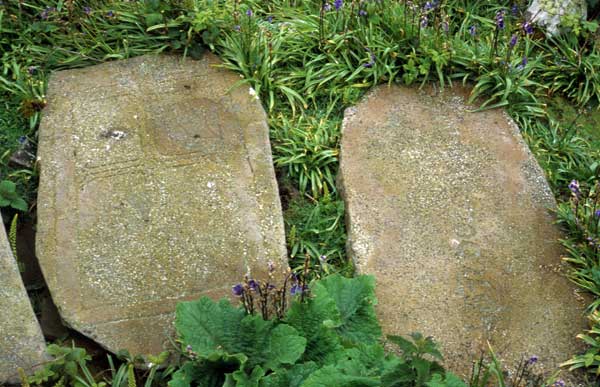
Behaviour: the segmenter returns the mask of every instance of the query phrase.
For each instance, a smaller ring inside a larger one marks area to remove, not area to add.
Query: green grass
[[[44,105],[47,76],[53,71],[170,50],[195,58],[208,48],[220,55],[225,67],[244,76],[239,84],[254,87],[268,112],[275,166],[284,174],[292,194],[285,216],[290,266],[300,268],[306,254],[317,273],[352,273],[352,266],[345,254],[344,206],[334,185],[338,167],[340,128],[344,109],[356,103],[370,87],[387,82],[419,86],[432,82],[448,88],[451,81],[475,84],[473,97],[480,97],[484,107],[505,106],[518,124],[544,170],[561,206],[570,206],[569,182],[577,179],[586,193],[598,181],[600,153],[600,114],[597,109],[600,96],[600,56],[593,32],[594,24],[582,23],[579,33],[553,39],[544,38],[542,33],[526,34],[523,25],[523,1],[516,17],[507,11],[503,30],[495,26],[496,11],[510,8],[511,1],[494,2],[447,0],[432,10],[414,9],[406,2],[387,0],[358,3],[346,2],[341,9],[322,12],[322,1],[250,0],[239,3],[225,0],[115,1],[67,1],[26,0],[6,2],[0,8],[0,50],[2,61],[0,77],[0,173],[2,178],[13,180],[31,203],[35,200],[36,171],[8,166],[8,158],[19,146],[18,138],[25,136],[35,145],[40,112]],[[593,267],[598,257],[582,249],[586,242],[574,222],[562,221],[573,241],[570,257],[578,260],[571,277],[576,283],[587,280],[580,267]],[[513,46],[510,42],[512,35],[519,37]],[[427,15],[427,27],[421,16]]]

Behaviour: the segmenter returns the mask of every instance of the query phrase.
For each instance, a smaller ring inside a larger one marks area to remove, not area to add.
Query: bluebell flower
[[[41,19],[46,20],[49,18],[50,13],[57,11],[55,7],[46,7],[42,12],[40,15]]]
[[[561,379],[560,379],[555,382],[554,382],[552,386],[555,387],[564,387],[566,386],[565,382]]]
[[[594,216],[600,218],[600,209],[599,209],[594,212]]]
[[[473,25],[469,27],[469,34],[474,37],[476,34],[476,27],[477,26]]]
[[[259,286],[259,282],[253,279],[250,279],[248,282],[248,287],[252,290],[256,291],[257,290]]]
[[[579,184],[577,180],[572,180],[568,186],[569,190],[577,197],[579,197],[580,193],[580,188]]]
[[[511,7],[511,12],[513,16],[517,16],[519,11],[518,6],[517,4],[513,4]]]
[[[532,356],[528,359],[527,364],[531,365],[535,364],[539,360],[538,356],[534,355]]]
[[[421,23],[420,24],[422,28],[426,28],[428,24],[428,19],[427,15],[422,15],[421,19]]]
[[[290,289],[290,294],[293,296],[305,292],[308,288],[306,285],[302,286],[298,284],[294,284]]]
[[[234,30],[239,32],[241,30],[241,26],[239,25],[235,25],[233,28]]]
[[[273,22],[273,16],[268,16],[267,19],[268,22],[271,23]]]
[[[237,284],[232,287],[232,291],[233,295],[237,296],[241,296],[243,293],[243,285],[241,284]]]
[[[20,136],[17,140],[19,144],[23,145],[24,144],[27,142],[27,137],[25,136]]]
[[[111,10],[107,12],[106,16],[108,17],[112,17],[114,16],[114,12]]]
[[[330,11],[331,10],[331,6],[327,1],[323,6],[323,10],[326,12]]]
[[[427,11],[428,11],[434,8],[434,5],[431,3],[433,2],[427,1],[424,6],[424,10]]]
[[[527,65],[528,61],[527,57],[525,55],[522,59],[521,65],[520,63],[517,67],[518,70],[522,70]]]
[[[335,0],[334,2],[334,6],[337,12],[338,11],[343,7],[343,0]]]
[[[367,16],[367,12],[365,10],[361,9],[360,11],[359,9],[359,16]]]
[[[505,11],[503,10],[499,10],[496,14],[495,18],[496,20],[496,25],[498,29],[503,29],[505,28],[504,17]]]
[[[523,29],[527,35],[529,35],[533,34],[534,30],[532,26],[529,22],[524,22],[523,25]]]
[[[254,16],[253,15],[253,11],[250,9],[249,8],[246,12],[246,15],[250,17]]]
[[[370,55],[370,59],[368,63],[364,63],[363,66],[363,67],[370,68],[374,66],[376,57],[373,53],[369,48],[366,48]]]
[[[90,15],[91,13],[92,12],[90,7],[89,6],[85,6],[83,7],[83,11],[86,15]]]
[[[511,37],[509,44],[512,49],[515,45],[516,45],[518,38],[516,34],[513,34]]]

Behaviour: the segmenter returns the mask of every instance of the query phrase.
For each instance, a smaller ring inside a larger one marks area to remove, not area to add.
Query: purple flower
[[[474,37],[476,34],[476,27],[477,26],[473,25],[469,27],[469,34]]]
[[[428,24],[428,19],[427,15],[422,15],[421,19],[421,23],[420,24],[422,28],[426,28]]]
[[[248,285],[251,290],[255,291],[257,290],[259,286],[259,282],[253,279],[251,279],[248,281]]]
[[[233,28],[234,30],[239,32],[241,29],[240,25],[235,25]]]
[[[599,209],[594,212],[594,216],[600,218],[600,209]]]
[[[25,136],[20,136],[17,140],[19,144],[24,145],[27,141],[27,137]]]
[[[326,12],[330,11],[331,10],[331,6],[327,1],[323,6],[323,10]]]
[[[338,11],[343,7],[343,0],[335,0],[334,2],[334,6],[337,12]]]
[[[253,11],[250,9],[249,8],[246,12],[246,14],[248,17],[252,17],[253,15]]]
[[[367,12],[365,10],[361,9],[359,12],[359,16],[367,16]]]
[[[554,382],[552,386],[555,387],[564,387],[566,386],[565,382],[561,379],[560,379],[555,382]]]
[[[237,284],[232,287],[232,291],[233,295],[238,296],[242,296],[243,292],[243,285],[241,284]]]
[[[572,180],[568,186],[569,190],[576,196],[578,197],[580,194],[580,188],[579,184],[577,180]]]
[[[307,286],[302,286],[298,284],[294,284],[290,289],[290,294],[293,296],[297,294],[300,294],[306,291],[307,290]]]
[[[529,35],[533,34],[534,30],[532,26],[529,22],[524,22],[523,25],[523,29],[527,35]]]
[[[114,17],[114,12],[111,10],[107,12],[106,16],[109,17]]]
[[[327,260],[327,256],[325,255],[321,255],[319,258],[321,262],[326,262]]]
[[[46,7],[42,12],[40,15],[41,19],[46,20],[49,18],[50,13],[57,11],[55,7]]]
[[[513,34],[511,37],[509,44],[512,49],[515,45],[516,45],[518,38],[516,34]]]
[[[268,16],[267,19],[268,22],[271,23],[273,22],[273,16]]]
[[[424,6],[424,10],[427,11],[428,11],[434,8],[434,5],[431,3],[433,2],[427,1]]]
[[[90,15],[91,13],[92,12],[90,7],[89,6],[85,6],[83,7],[83,11],[86,15]]]
[[[522,59],[521,65],[520,63],[516,68],[518,69],[516,70],[521,70],[527,65],[528,61],[527,57],[525,55]]]
[[[371,50],[367,48],[366,50],[370,53],[370,59],[368,63],[365,63],[364,62],[363,67],[368,68],[370,68],[374,66],[375,65],[375,61],[376,57],[375,56],[371,51]]]
[[[498,29],[504,29],[505,27],[504,19],[505,11],[503,10],[501,10],[497,12],[495,17],[496,21],[496,25]]]
[[[538,356],[534,355],[530,357],[527,362],[528,365],[532,365],[536,363],[537,363],[538,359],[539,360]]]
[[[30,75],[35,75],[37,72],[37,67],[33,66],[29,66],[27,70]]]
[[[517,4],[513,4],[511,7],[511,12],[513,16],[517,16],[519,11],[518,6]]]

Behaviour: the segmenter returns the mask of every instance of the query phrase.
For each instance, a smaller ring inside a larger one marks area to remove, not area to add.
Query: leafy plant
[[[466,386],[453,375],[445,372],[439,364],[425,359],[424,355],[431,354],[441,357],[431,340],[414,335],[412,341],[394,337],[406,350],[405,356],[386,355],[379,341],[382,334],[375,315],[374,277],[362,276],[350,279],[335,274],[314,282],[299,294],[311,294],[306,297],[292,296],[288,311],[282,319],[264,320],[260,314],[252,314],[248,308],[236,308],[224,299],[217,303],[206,297],[196,301],[181,303],[177,307],[176,327],[187,362],[174,374],[169,387],[184,387],[192,385],[213,386],[301,386],[305,387],[328,386],[334,387],[353,386]],[[234,293],[243,297],[236,285]],[[253,291],[249,285],[245,291]]]
[[[16,184],[11,181],[7,180],[2,180],[0,183],[0,207],[11,207],[18,210],[26,212],[28,209],[28,205],[16,191]]]
[[[592,373],[596,375],[600,375],[600,312],[594,310],[588,317],[590,328],[585,334],[583,333],[576,336],[588,346],[585,353],[573,356],[571,359],[561,364],[564,367],[569,367],[570,371],[581,368],[585,368],[587,372]]]
[[[41,369],[37,371],[31,376],[27,378],[27,383],[31,385],[40,386],[53,386],[58,385],[62,386],[85,387],[104,387],[108,384],[104,382],[97,382],[93,376],[87,364],[91,359],[84,349],[73,346],[69,347],[62,347],[56,344],[52,344],[47,347],[47,353],[53,357],[53,360],[48,363]]]

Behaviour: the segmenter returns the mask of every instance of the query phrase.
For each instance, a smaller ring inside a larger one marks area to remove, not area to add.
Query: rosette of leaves
[[[18,210],[24,211],[28,211],[28,206],[24,199],[17,193],[16,188],[16,184],[8,180],[2,180],[0,183],[0,207],[11,207]]]
[[[227,300],[216,302],[204,297],[196,301],[180,303],[177,308],[175,325],[187,360],[172,377],[169,387],[207,386],[304,387],[387,386],[467,387],[457,376],[445,372],[437,362],[427,358],[441,357],[432,341],[418,336],[400,342],[406,356],[387,355],[381,343],[381,330],[375,314],[374,278],[370,276],[346,278],[336,274],[310,284],[310,297],[294,297],[283,320],[265,320],[259,315],[247,314],[243,308],[235,307]]]

